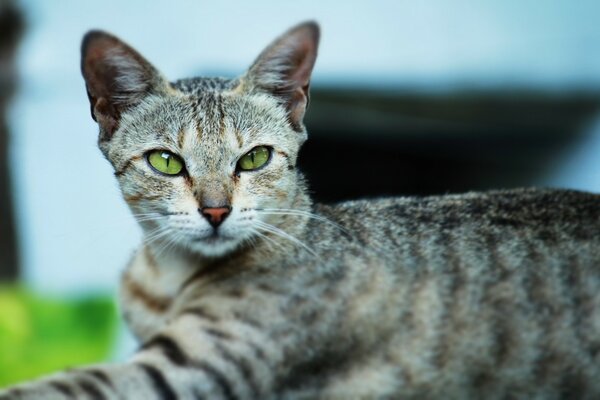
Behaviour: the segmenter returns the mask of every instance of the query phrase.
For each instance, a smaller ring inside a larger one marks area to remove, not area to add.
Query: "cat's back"
[[[353,234],[352,241],[332,228],[330,248],[370,249],[380,260],[362,267],[361,262],[347,263],[365,269],[360,280],[372,273],[380,275],[379,286],[372,296],[386,292],[385,299],[377,309],[380,331],[389,326],[391,339],[380,346],[381,366],[393,369],[402,395],[420,398],[506,398],[592,398],[600,393],[600,385],[596,383],[600,370],[600,195],[574,191],[536,189],[513,190],[418,198],[412,197],[347,202],[329,206],[318,206],[317,210]]]
[[[350,201],[332,205],[318,205],[318,210],[345,226],[352,227],[361,227],[374,232],[387,225],[402,231],[420,229],[454,230],[475,223],[483,228],[498,229],[510,228],[537,231],[553,229],[578,236],[587,237],[592,233],[589,229],[596,227],[595,233],[599,233],[600,221],[600,195],[591,193],[571,190],[529,188],[437,196],[384,198],[371,200]],[[382,233],[392,233],[388,231]]]
[[[510,190],[423,197],[405,197],[352,201],[331,205],[318,205],[315,210],[341,226],[364,246],[386,252],[400,251],[410,243],[416,243],[420,249],[412,249],[426,256],[429,249],[440,247],[465,246],[475,250],[481,249],[486,252],[497,245],[518,242],[532,246],[578,246],[580,242],[600,245],[600,195],[581,191],[550,189],[515,189]],[[345,232],[329,228],[328,238],[337,243]]]

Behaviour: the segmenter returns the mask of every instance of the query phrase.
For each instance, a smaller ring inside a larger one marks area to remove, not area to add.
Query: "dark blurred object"
[[[12,195],[8,161],[8,148],[9,136],[7,118],[8,105],[16,88],[15,51],[20,40],[24,27],[24,19],[21,11],[13,0],[0,0],[0,281],[15,280],[18,275],[19,268],[18,251],[13,212]]]
[[[435,94],[342,88],[316,88],[312,93],[310,109],[305,120],[310,136],[299,157],[300,167],[307,175],[313,195],[318,201],[329,202],[368,197],[407,195],[427,195],[534,185],[542,181],[555,162],[585,135],[584,128],[600,111],[600,93],[553,93],[517,91],[459,92]]]

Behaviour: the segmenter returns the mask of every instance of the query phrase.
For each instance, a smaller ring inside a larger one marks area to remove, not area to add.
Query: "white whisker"
[[[176,245],[176,243],[180,241],[182,235],[178,232],[172,230],[171,234],[158,250],[156,251],[155,256],[155,257],[159,258],[162,254],[167,252],[168,250]]]
[[[159,239],[171,232],[170,228],[167,226],[163,227],[160,227],[152,231],[143,238],[144,242],[146,245],[150,245],[157,241]]]
[[[267,215],[285,215],[302,216],[319,221],[324,222],[333,226],[350,236],[353,236],[348,230],[337,223],[324,216],[312,213],[307,211],[301,210],[277,208],[267,208],[263,209],[254,209],[259,213]]]
[[[261,221],[255,221],[255,226],[259,229],[261,229],[272,233],[290,241],[302,247],[308,252],[317,258],[321,258],[318,254],[304,243],[297,238],[278,228],[274,226]]]
[[[272,238],[254,228],[250,228],[250,231],[254,234],[266,240],[267,241],[267,245],[272,249],[272,245],[274,245],[281,249],[285,249],[283,245]]]

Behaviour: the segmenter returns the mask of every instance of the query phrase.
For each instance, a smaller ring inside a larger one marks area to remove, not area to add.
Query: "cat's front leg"
[[[101,365],[85,368],[80,368],[53,374],[44,378],[19,385],[0,392],[0,400],[54,400],[77,399],[122,399],[125,394],[135,394],[134,398],[152,399],[156,398],[156,392],[151,390],[151,377],[154,367],[150,365],[128,363],[119,365]]]
[[[179,398],[242,399],[268,398],[272,384],[272,366],[280,353],[262,337],[251,320],[244,318],[238,321],[225,322],[197,304],[185,310],[155,335],[126,363],[75,369],[15,387],[0,393],[0,400],[131,399],[175,399]]]
[[[210,372],[182,366],[173,366],[168,360],[162,360],[154,354],[146,358],[143,351],[135,357],[139,360],[117,365],[101,365],[84,368],[74,369],[67,372],[59,373],[5,390],[0,392],[0,400],[60,400],[79,399],[83,400],[96,399],[149,399],[203,398],[202,396],[213,399],[224,399],[231,398],[231,393],[223,391],[220,383],[216,382]]]

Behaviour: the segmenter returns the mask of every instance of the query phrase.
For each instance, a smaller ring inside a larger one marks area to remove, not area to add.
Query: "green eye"
[[[268,147],[262,146],[258,146],[253,149],[249,152],[240,158],[238,162],[238,169],[246,171],[255,170],[261,167],[266,164],[269,160],[270,156],[270,151]]]
[[[156,170],[161,173],[169,175],[176,175],[180,173],[183,169],[183,161],[177,156],[167,151],[161,150],[156,150],[150,152],[147,157],[149,164]]]

